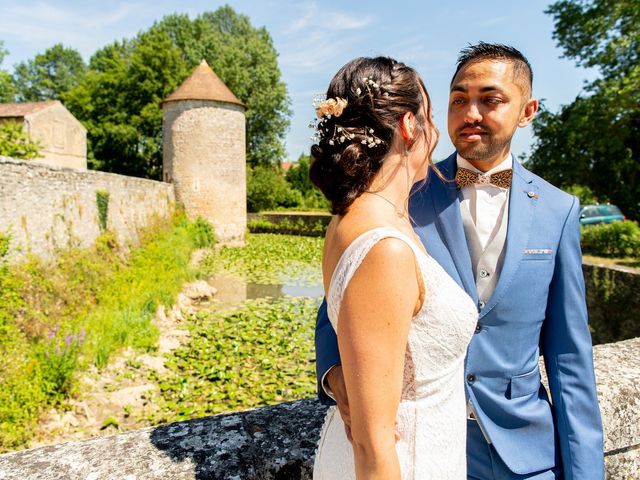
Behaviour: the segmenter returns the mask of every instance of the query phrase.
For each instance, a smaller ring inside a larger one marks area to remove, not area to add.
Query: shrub
[[[310,222],[299,218],[295,221],[290,221],[286,219],[275,223],[265,219],[261,218],[247,222],[247,228],[252,233],[271,233],[297,235],[316,236],[324,236],[327,227],[321,220]]]
[[[278,207],[294,207],[300,205],[303,200],[302,194],[298,191],[292,188],[285,178],[282,172],[279,168],[268,166],[259,166],[248,170],[247,179],[247,209],[251,212],[257,212],[263,210],[272,210]]]
[[[606,199],[599,200],[592,191],[590,187],[583,185],[574,184],[564,188],[564,191],[579,198],[581,205],[591,205],[600,203],[606,201]]]
[[[194,222],[188,225],[192,239],[196,248],[205,248],[211,246],[217,242],[215,234],[210,224],[202,217],[198,217]]]
[[[309,171],[311,159],[308,155],[301,155],[295,165],[286,172],[286,180],[293,188],[301,193],[302,197],[302,201],[300,205],[300,210],[318,210],[329,211],[329,203],[319,189],[313,185],[309,177]]]
[[[20,123],[13,121],[0,122],[0,155],[11,157],[17,159],[32,159],[39,156],[39,151],[41,147],[39,143],[34,141],[29,137],[28,133],[24,131]]]
[[[586,226],[582,227],[582,235],[581,244],[584,253],[598,256],[613,257],[640,257],[640,228],[637,222],[633,221],[625,221],[623,222],[616,222],[609,224],[593,226]]]

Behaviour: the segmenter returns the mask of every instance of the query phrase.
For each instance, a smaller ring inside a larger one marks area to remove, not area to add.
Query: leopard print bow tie
[[[464,168],[458,168],[456,173],[455,180],[458,188],[461,189],[468,186],[475,185],[490,185],[505,189],[510,189],[512,178],[512,169],[505,170],[489,175],[483,174]]]

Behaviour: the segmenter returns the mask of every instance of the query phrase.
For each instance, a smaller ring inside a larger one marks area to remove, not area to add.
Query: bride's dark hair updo
[[[310,169],[310,179],[323,193],[331,203],[332,214],[344,215],[353,201],[369,188],[392,144],[395,132],[403,115],[409,111],[416,116],[418,131],[428,143],[430,131],[426,131],[425,126],[431,123],[431,106],[426,89],[418,73],[413,69],[391,58],[386,57],[368,58],[361,57],[353,60],[341,68],[331,81],[326,94],[327,99],[344,99],[347,103],[340,114],[323,116],[321,126],[318,130],[318,143],[312,146],[311,153],[313,159]],[[414,143],[421,136],[415,134]],[[424,103],[425,97],[427,101],[426,110]]]

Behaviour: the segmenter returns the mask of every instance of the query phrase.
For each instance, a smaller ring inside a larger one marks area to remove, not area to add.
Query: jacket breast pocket
[[[537,366],[531,371],[524,374],[513,376],[511,378],[508,391],[508,398],[512,399],[531,395],[538,392],[541,382],[541,378],[539,366]]]
[[[546,249],[526,249],[523,251],[523,255],[522,259],[525,261],[547,261],[553,259],[553,250],[544,248]]]

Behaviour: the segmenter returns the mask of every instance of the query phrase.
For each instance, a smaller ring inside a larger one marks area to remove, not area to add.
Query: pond
[[[152,380],[160,386],[159,411],[154,414],[153,423],[168,422],[311,397],[316,394],[314,337],[316,312],[323,295],[321,268],[322,238],[267,234],[251,234],[244,247],[224,247],[216,249],[204,259],[201,265],[202,273],[217,290],[214,301],[200,307],[198,312],[189,319],[188,325],[191,341],[169,354],[164,363],[168,370]]]

